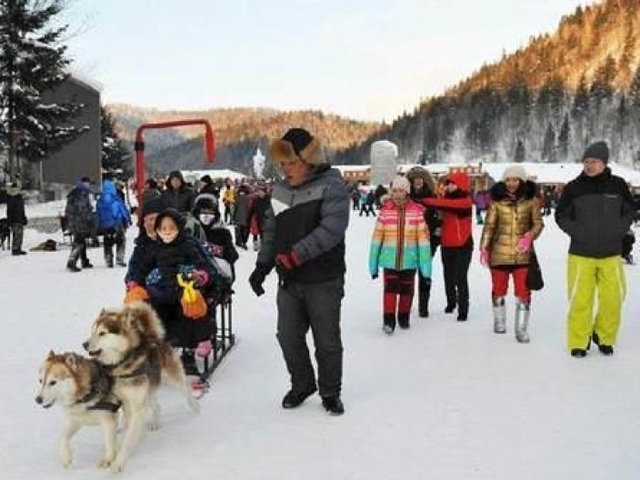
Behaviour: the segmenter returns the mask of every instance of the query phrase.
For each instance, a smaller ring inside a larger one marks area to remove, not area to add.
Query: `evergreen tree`
[[[21,158],[31,161],[39,161],[80,134],[86,129],[72,127],[67,124],[80,110],[82,105],[69,103],[61,104],[47,103],[42,93],[56,89],[68,76],[66,69],[71,62],[65,57],[66,47],[60,44],[68,26],[55,26],[64,5],[63,0],[0,0],[0,117],[0,147],[12,148],[12,132],[19,132],[18,151]]]
[[[587,89],[585,76],[584,73],[581,77],[574,99],[572,110],[572,115],[576,120],[580,121],[588,114],[589,108],[589,97]]]
[[[554,162],[557,160],[556,155],[556,147],[555,143],[556,137],[555,131],[551,123],[549,123],[545,134],[543,142],[542,155],[542,160],[548,162]]]
[[[560,156],[560,161],[566,161],[568,157],[569,153],[570,137],[571,135],[570,130],[569,115],[566,113],[558,136],[558,144]]]
[[[101,157],[103,170],[110,171],[121,169],[126,177],[130,177],[133,171],[131,162],[125,162],[126,157],[130,155],[130,153],[116,130],[115,120],[109,111],[105,107],[101,106],[100,110],[101,116]]]
[[[515,162],[520,163],[524,162],[526,157],[525,147],[523,142],[522,139],[518,138],[517,141],[515,153]]]
[[[613,84],[616,74],[616,62],[610,54],[603,64],[596,70],[590,92],[590,96],[596,106],[598,110],[603,102],[612,98],[613,94]]]
[[[636,108],[640,109],[640,65],[636,70],[633,77],[630,87],[629,92],[629,97],[631,105]]]
[[[616,126],[617,140],[617,144],[614,149],[621,153],[626,140],[626,134],[629,124],[630,114],[625,95],[623,94],[620,99],[619,105],[617,111]]]

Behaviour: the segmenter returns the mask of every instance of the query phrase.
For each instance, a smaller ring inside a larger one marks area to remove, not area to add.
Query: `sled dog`
[[[69,441],[82,426],[102,425],[105,443],[105,453],[98,465],[102,468],[108,468],[115,458],[116,450],[117,411],[120,405],[111,392],[112,381],[101,365],[95,361],[74,353],[56,354],[51,350],[40,369],[38,391],[35,401],[44,408],[48,408],[55,404],[61,405],[65,410],[65,423],[58,449],[58,454],[61,462],[67,469],[71,464],[73,459]]]
[[[116,457],[111,464],[112,471],[120,471],[141,434],[147,408],[152,412],[150,429],[159,428],[159,406],[155,396],[161,380],[166,380],[183,392],[190,406],[194,411],[198,411],[199,405],[193,396],[187,382],[181,362],[171,347],[164,339],[165,332],[156,312],[144,302],[134,302],[123,307],[115,309],[103,309],[93,324],[90,338],[83,345],[90,356],[106,367],[113,381],[113,394],[122,403],[126,430],[123,440]]]

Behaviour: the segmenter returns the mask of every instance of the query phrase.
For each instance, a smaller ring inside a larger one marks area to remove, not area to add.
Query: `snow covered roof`
[[[86,86],[99,92],[102,92],[104,88],[104,85],[97,81],[76,70],[72,69],[68,69],[67,72],[71,77],[75,81],[83,84]]]
[[[520,164],[531,178],[539,183],[556,184],[565,184],[579,175],[583,168],[581,163],[541,163],[527,162]],[[612,173],[623,178],[633,186],[640,187],[640,171],[614,162],[609,162]],[[448,173],[451,168],[467,166],[477,168],[480,163],[474,162],[465,165],[461,164],[443,163],[429,164],[421,166],[436,176]],[[505,168],[515,164],[511,163],[482,163],[482,171],[497,180],[501,179]],[[343,175],[345,171],[358,172],[369,170],[371,165],[335,165],[336,169],[340,170]],[[412,168],[421,165],[413,164],[402,164],[397,166],[400,172],[405,173]]]
[[[232,180],[248,178],[243,174],[230,169],[220,169],[218,170],[183,170],[181,171],[186,181],[192,181],[200,179],[203,175],[209,175],[213,179],[224,179],[229,178]]]

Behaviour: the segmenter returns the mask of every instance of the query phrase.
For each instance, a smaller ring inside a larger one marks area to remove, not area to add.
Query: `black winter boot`
[[[302,392],[298,392],[291,390],[283,397],[282,404],[283,409],[290,409],[295,408],[299,406],[310,396],[314,394],[318,390],[315,386],[308,390]]]
[[[468,304],[460,304],[458,307],[458,314],[457,321],[466,321],[468,316],[468,308],[469,308]]]
[[[418,298],[419,302],[419,317],[424,318],[429,318],[429,305],[431,286],[431,279],[427,278],[419,277],[419,294]]]
[[[400,313],[402,314],[398,314],[398,325],[400,328],[405,330],[410,328],[409,314],[407,313]]]
[[[576,348],[571,350],[571,356],[577,358],[584,358],[587,354],[586,350],[584,349]]]
[[[339,396],[333,397],[323,397],[322,404],[326,411],[332,415],[342,415],[344,412],[344,406]]]
[[[613,355],[614,351],[613,347],[611,346],[602,344],[597,333],[593,332],[592,337],[593,343],[595,343],[598,347],[599,351],[604,355],[609,356]]]

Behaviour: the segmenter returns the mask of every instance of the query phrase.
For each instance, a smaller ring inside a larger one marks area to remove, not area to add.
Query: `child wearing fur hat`
[[[515,165],[506,169],[501,182],[496,183],[491,189],[492,201],[489,207],[481,238],[481,263],[485,266],[489,266],[491,271],[494,332],[500,334],[506,333],[506,316],[505,297],[507,293],[509,278],[513,278],[516,301],[515,318],[515,332],[516,340],[521,343],[528,343],[530,339],[527,329],[530,311],[531,291],[527,283],[528,268],[531,258],[534,240],[538,238],[544,226],[536,194],[536,185],[527,179],[523,166]]]
[[[383,267],[384,287],[384,298],[383,331],[388,334],[393,334],[397,322],[399,328],[408,329],[410,324],[409,318],[414,291],[414,277],[418,268],[423,278],[431,278],[431,257],[428,228],[424,218],[424,208],[409,199],[410,185],[406,177],[397,176],[392,183],[391,199],[385,203],[380,211],[372,237],[369,259],[369,269],[373,280],[378,277],[379,268]]]

